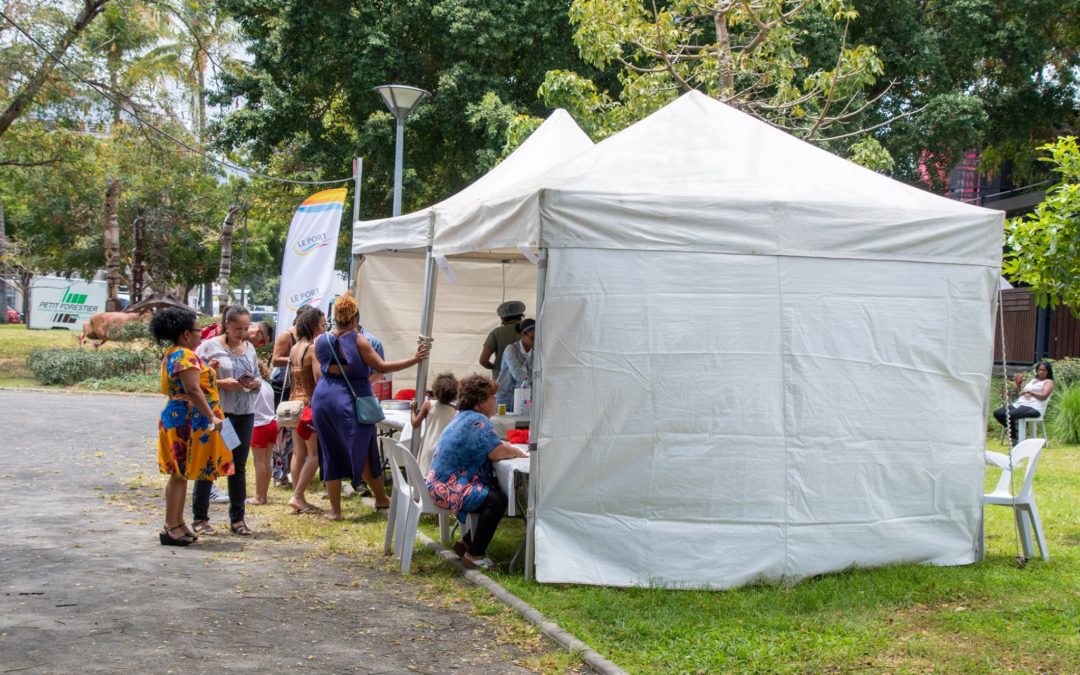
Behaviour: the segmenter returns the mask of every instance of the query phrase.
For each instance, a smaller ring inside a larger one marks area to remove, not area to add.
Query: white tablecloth
[[[409,410],[384,410],[386,418],[377,424],[377,429],[381,432],[386,432],[395,431],[400,432],[399,441],[407,445],[412,436],[411,413]]]
[[[500,485],[507,497],[508,503],[506,515],[512,517],[522,515],[518,510],[515,487],[515,473],[528,476],[530,471],[530,461],[528,457],[503,460],[492,462]],[[528,446],[523,444],[515,444],[516,447],[528,453]]]

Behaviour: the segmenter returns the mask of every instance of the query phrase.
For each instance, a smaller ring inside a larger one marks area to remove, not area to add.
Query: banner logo
[[[286,299],[286,304],[288,308],[294,312],[303,306],[309,305],[318,306],[322,297],[319,286],[302,292],[289,295]]]
[[[291,325],[298,307],[311,306],[326,310],[332,293],[335,272],[334,267],[346,192],[344,187],[319,192],[304,200],[294,214],[286,237],[278,302],[278,322],[282,327]]]
[[[303,237],[297,240],[292,249],[297,255],[306,256],[316,250],[330,245],[327,233],[323,232],[313,235]]]

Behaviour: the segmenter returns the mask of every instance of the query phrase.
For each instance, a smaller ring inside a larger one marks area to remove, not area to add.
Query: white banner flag
[[[305,305],[311,305],[327,311],[331,297],[335,259],[346,188],[321,191],[306,199],[295,212],[289,229],[283,261],[276,328],[279,333],[291,326],[298,308]]]

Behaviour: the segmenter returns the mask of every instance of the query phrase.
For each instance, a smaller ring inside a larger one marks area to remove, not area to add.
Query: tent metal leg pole
[[[537,264],[537,290],[535,315],[538,326],[535,335],[533,354],[533,378],[531,384],[532,403],[530,429],[530,475],[526,526],[525,579],[534,580],[535,546],[535,527],[534,510],[539,480],[537,444],[543,402],[542,391],[543,374],[542,343],[543,326],[542,317],[545,296],[548,259],[548,250],[541,247]]]
[[[432,248],[428,246],[426,256],[424,302],[420,331],[422,335],[430,337],[432,332],[434,307],[437,284],[437,275],[435,259],[432,254]],[[428,360],[417,363],[417,374],[415,394],[416,407],[418,411],[424,400],[428,370]],[[418,430],[414,430],[410,443],[411,450],[414,456],[418,456],[422,438]]]

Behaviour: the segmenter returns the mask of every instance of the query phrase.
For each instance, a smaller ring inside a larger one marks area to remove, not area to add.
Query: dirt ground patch
[[[399,575],[376,569],[343,555],[312,557],[309,550],[267,532],[254,541],[226,535],[203,539],[187,550],[160,546],[155,536],[162,515],[130,483],[130,476],[154,470],[154,449],[151,444],[161,401],[155,398],[0,390],[0,419],[8,433],[0,451],[0,518],[5,524],[0,556],[0,663],[4,672],[142,671],[163,672],[273,672],[287,669],[317,672],[524,672],[521,652],[501,638],[498,626],[470,613],[466,607],[442,606]]]

